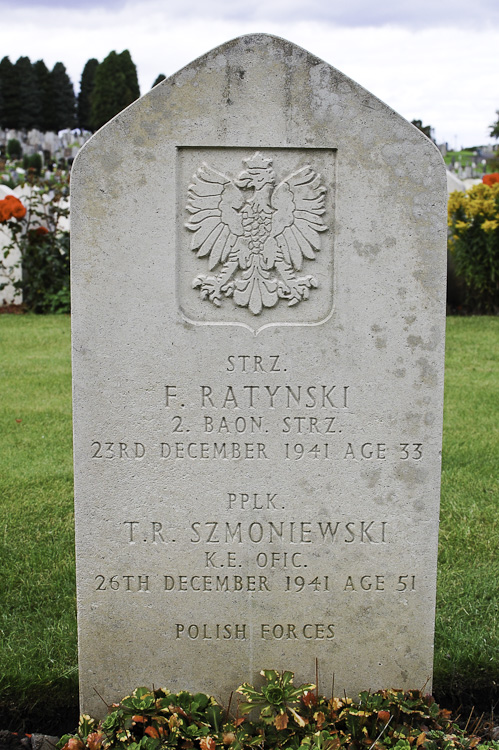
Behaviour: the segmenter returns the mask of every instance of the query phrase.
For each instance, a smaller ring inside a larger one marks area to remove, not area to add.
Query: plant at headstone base
[[[230,715],[211,697],[202,693],[193,694],[184,691],[174,694],[165,689],[138,688],[119,703],[112,704],[108,716],[99,723],[87,715],[81,716],[76,733],[62,736],[57,745],[58,750],[155,750],[170,748],[182,750],[244,750],[252,748],[298,750],[441,750],[499,750],[499,743],[481,736],[477,725],[470,735],[453,723],[449,711],[440,708],[431,696],[424,696],[420,691],[382,690],[374,693],[362,692],[357,700],[322,697],[308,689],[312,685],[292,686],[293,673],[264,670],[266,684],[259,690],[246,683],[236,691],[246,697],[246,703],[238,706],[238,713],[260,708],[260,715],[253,719]],[[287,722],[278,718],[286,716]]]
[[[0,263],[17,296],[22,294],[24,307],[36,313],[67,313],[70,309],[69,274],[69,232],[61,226],[69,215],[69,209],[63,193],[67,188],[62,184],[52,186],[51,190],[46,187],[33,186],[27,196],[23,196],[23,203],[12,194],[0,201],[0,222],[10,233],[11,241],[4,248]],[[14,250],[18,251],[19,260],[9,265],[9,257]],[[15,272],[19,267],[23,268],[21,277]],[[0,285],[0,291],[9,283],[5,282]]]
[[[266,724],[273,724],[278,730],[287,728],[289,720],[289,714],[301,728],[308,722],[297,712],[296,707],[299,698],[312,690],[315,686],[311,684],[298,687],[293,686],[293,673],[287,670],[281,674],[275,670],[262,670],[261,675],[266,679],[266,684],[258,691],[246,682],[235,691],[247,699],[240,706],[241,713],[246,714],[255,709],[260,709],[260,719]]]
[[[489,185],[484,183],[473,186],[465,192],[456,191],[450,194],[448,205],[448,224],[450,229],[449,248],[453,258],[457,275],[462,278],[466,286],[466,303],[469,310],[476,313],[496,313],[499,309],[499,182]]]

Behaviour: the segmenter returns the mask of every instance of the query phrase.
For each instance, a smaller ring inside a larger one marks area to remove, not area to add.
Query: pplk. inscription
[[[185,227],[194,233],[190,247],[200,259],[207,257],[209,271],[220,269],[216,275],[198,275],[191,284],[200,290],[201,298],[219,307],[224,297],[231,297],[237,306],[248,308],[253,315],[259,315],[263,308],[273,308],[282,299],[287,301],[288,306],[293,306],[309,298],[310,290],[318,286],[317,280],[313,275],[297,276],[305,260],[314,260],[321,247],[320,234],[328,229],[323,220],[326,190],[321,177],[308,165],[286,177],[276,186],[276,173],[272,167],[273,159],[264,157],[262,153],[256,152],[251,158],[242,160],[247,167],[234,180],[205,163],[197,170],[189,187],[187,208],[191,216]]]

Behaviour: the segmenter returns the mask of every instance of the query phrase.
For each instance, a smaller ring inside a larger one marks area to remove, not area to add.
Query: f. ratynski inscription
[[[189,187],[187,209],[192,216],[184,226],[193,233],[191,248],[199,258],[207,258],[209,271],[219,270],[216,275],[198,275],[193,281],[193,288],[199,288],[201,297],[217,306],[221,305],[222,297],[231,297],[236,305],[247,308],[256,316],[265,308],[273,308],[282,298],[291,307],[309,298],[310,290],[319,286],[314,275],[297,276],[305,259],[313,261],[321,246],[321,233],[328,229],[323,220],[326,190],[321,177],[308,165],[289,175],[276,186],[276,174],[272,166],[273,160],[257,152],[251,158],[242,160],[246,167],[234,180],[205,163],[198,169]]]

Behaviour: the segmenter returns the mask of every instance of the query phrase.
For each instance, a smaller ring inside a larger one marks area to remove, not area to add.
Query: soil
[[[1,306],[0,307],[0,314],[23,314],[27,311],[23,304],[10,304]],[[1,744],[0,749],[1,750]]]

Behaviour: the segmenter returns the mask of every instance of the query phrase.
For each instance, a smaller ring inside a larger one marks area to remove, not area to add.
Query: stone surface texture
[[[261,668],[293,669],[296,682],[314,681],[317,658],[321,691],[353,694],[363,689],[431,687],[441,450],[445,314],[446,176],[440,153],[426,137],[378,99],[326,63],[285,40],[265,35],[240,37],[208,53],[150,91],[95,134],[78,155],[72,175],[72,255],[75,489],[81,706],[86,713],[102,714],[103,698],[109,704],[140,684],[210,692],[224,701],[244,680],[255,681]]]

